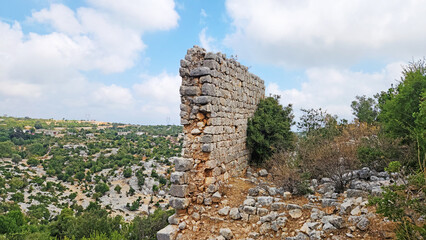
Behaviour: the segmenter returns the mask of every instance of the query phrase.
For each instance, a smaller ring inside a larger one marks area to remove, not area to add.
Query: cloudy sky
[[[422,0],[261,0],[230,0],[218,1],[184,0],[16,0],[0,2],[0,115],[23,116],[62,119],[94,119],[102,121],[143,124],[179,124],[179,93],[180,79],[178,75],[179,61],[194,44],[215,52],[219,51],[235,56],[253,72],[266,81],[267,93],[281,94],[283,104],[292,103],[297,116],[300,108],[322,108],[343,118],[351,119],[350,102],[358,95],[370,96],[389,87],[399,79],[402,65],[426,55],[426,2]]]

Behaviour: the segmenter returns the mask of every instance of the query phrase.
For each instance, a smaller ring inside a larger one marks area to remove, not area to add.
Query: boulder
[[[357,224],[356,225],[357,228],[363,231],[367,230],[370,224],[370,221],[365,217],[361,217]]]
[[[302,212],[300,209],[291,209],[293,210],[289,210],[289,214],[292,218],[296,219],[301,217],[303,213]]]
[[[230,208],[229,206],[226,206],[224,207],[218,211],[218,214],[222,216],[227,216],[229,214]]]
[[[157,239],[160,240],[173,240],[175,239],[177,234],[178,228],[176,225],[169,225],[157,232]]]
[[[264,177],[265,177],[269,174],[268,173],[266,169],[261,169],[259,172],[259,176]]]
[[[232,208],[229,213],[230,218],[234,220],[242,219],[241,218],[241,216],[239,212],[238,208]]]
[[[233,234],[231,230],[228,228],[221,228],[220,231],[220,235],[224,237],[227,240],[231,239],[233,238]]]

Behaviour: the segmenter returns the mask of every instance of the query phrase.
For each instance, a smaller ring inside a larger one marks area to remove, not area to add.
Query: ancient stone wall
[[[232,58],[226,58],[225,54],[208,52],[202,48],[195,46],[188,50],[185,59],[181,60],[180,76],[182,77],[182,84],[180,89],[181,99],[181,123],[184,127],[184,138],[182,158],[175,158],[175,171],[171,176],[172,187],[169,193],[173,196],[169,203],[180,213],[184,213],[192,202],[209,205],[216,201],[219,194],[215,194],[223,183],[231,176],[242,175],[248,164],[249,152],[246,147],[246,137],[247,121],[253,114],[260,99],[264,98],[265,92],[264,81],[258,77],[248,72],[248,68],[242,65]]]

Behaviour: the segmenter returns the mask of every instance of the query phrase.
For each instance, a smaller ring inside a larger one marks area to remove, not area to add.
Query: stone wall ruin
[[[185,136],[184,140],[182,158],[175,158],[175,171],[171,175],[171,186],[170,193],[172,197],[170,201],[171,206],[176,209],[178,214],[185,214],[191,203],[210,205],[217,200],[218,192],[221,185],[231,176],[237,176],[243,174],[248,164],[249,152],[246,147],[246,137],[247,121],[253,114],[260,99],[264,98],[265,92],[264,81],[255,75],[248,72],[248,68],[242,65],[232,58],[226,58],[225,54],[208,52],[202,48],[195,46],[188,50],[185,59],[181,60],[180,75],[182,79],[182,84],[180,89],[181,99],[181,122]]]

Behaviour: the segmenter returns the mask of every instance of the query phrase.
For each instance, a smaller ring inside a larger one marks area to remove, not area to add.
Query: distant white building
[[[120,136],[125,136],[131,133],[132,132],[126,131],[128,132],[117,132],[117,135]]]
[[[86,137],[90,139],[94,139],[95,137],[94,133],[89,133],[85,135],[87,136]]]
[[[55,136],[61,132],[57,130],[41,129],[37,129],[36,128],[35,133],[40,134],[42,134],[50,136]]]

